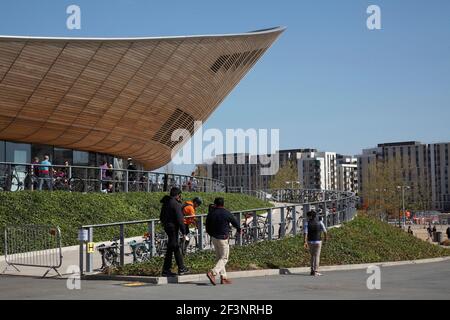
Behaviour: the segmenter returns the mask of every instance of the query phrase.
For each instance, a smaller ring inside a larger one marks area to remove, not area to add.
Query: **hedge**
[[[322,246],[321,265],[335,265],[410,260],[449,256],[450,250],[423,241],[383,222],[367,217],[357,217],[352,221],[345,224],[340,228],[330,229],[330,240]],[[227,267],[227,271],[234,271],[264,269],[272,269],[309,266],[309,252],[303,248],[303,236],[297,236],[278,240],[261,242],[243,247],[235,247],[231,249],[230,257]],[[161,271],[163,260],[159,257],[143,263],[131,264],[112,270],[112,274],[159,276]],[[201,251],[186,256],[185,263],[190,269],[192,273],[205,273],[214,266],[215,260],[213,251]]]
[[[77,231],[81,225],[95,224],[158,218],[160,210],[160,199],[167,193],[146,193],[142,192],[106,194],[98,193],[72,193],[61,191],[50,192],[44,191],[40,192],[23,191],[19,192],[0,192],[0,230],[7,225],[36,224],[49,224],[61,227],[64,246],[77,244]],[[183,193],[183,199],[190,199],[199,195],[203,200],[202,206],[198,209],[198,213],[206,213],[208,204],[212,203],[215,197],[222,196],[225,200],[225,206],[231,211],[255,208],[272,207],[270,203],[253,197],[241,194],[219,193]],[[109,240],[118,233],[118,228],[106,228],[94,230],[94,241],[102,241]],[[140,235],[145,231],[145,226],[129,226],[125,228],[126,236],[133,236]],[[0,249],[4,243],[0,238]],[[0,237],[4,236],[2,231]]]

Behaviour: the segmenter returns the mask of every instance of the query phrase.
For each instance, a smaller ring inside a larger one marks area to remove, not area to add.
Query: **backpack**
[[[160,201],[161,204],[162,202],[162,205],[160,213],[160,217],[159,217],[161,222],[163,226],[167,223],[167,206],[170,199],[170,196],[165,195]]]

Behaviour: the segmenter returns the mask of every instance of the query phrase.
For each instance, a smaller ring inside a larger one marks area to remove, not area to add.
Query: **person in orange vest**
[[[182,248],[182,253],[184,254],[186,253],[186,249],[188,245],[190,240],[189,240],[188,236],[190,228],[194,227],[195,229],[196,225],[196,219],[195,215],[196,213],[196,209],[202,204],[202,200],[200,197],[196,197],[190,201],[185,201],[185,202],[182,207],[182,211],[184,216],[184,220],[185,230],[186,232],[184,236],[184,242]]]

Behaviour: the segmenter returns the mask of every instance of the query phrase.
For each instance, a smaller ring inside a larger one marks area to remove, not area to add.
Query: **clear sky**
[[[286,26],[287,30],[209,119],[204,128],[280,128],[280,148],[310,147],[347,154],[358,154],[363,149],[384,142],[415,140],[426,142],[450,141],[450,0],[351,0],[346,1],[326,0],[292,1],[236,0],[219,1],[209,0],[187,0],[169,1],[133,0],[124,1],[104,0],[42,0],[38,1],[2,0],[0,4],[0,34],[10,35],[63,36],[154,36],[245,32],[275,26]],[[66,29],[66,7],[71,4],[80,5],[82,14],[82,29],[70,31]],[[367,8],[371,3],[381,7],[382,30],[369,31],[366,26]]]

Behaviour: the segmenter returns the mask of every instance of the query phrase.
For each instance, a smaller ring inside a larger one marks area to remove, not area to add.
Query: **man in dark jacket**
[[[239,233],[241,231],[239,223],[235,217],[230,212],[224,208],[224,198],[216,198],[214,202],[214,206],[210,208],[206,220],[206,232],[210,235],[215,250],[217,263],[213,269],[207,273],[207,277],[213,285],[216,285],[215,277],[220,274],[221,284],[231,284],[231,281],[227,277],[225,267],[228,261],[229,253],[229,244],[228,239],[230,232],[230,223],[236,228]]]
[[[178,275],[186,274],[188,270],[184,265],[183,258],[180,251],[179,240],[179,232],[185,233],[181,201],[181,190],[177,188],[172,188],[170,191],[170,196],[165,196],[161,201],[162,205],[160,217],[161,222],[168,237],[167,249],[163,267],[162,276],[175,276],[176,274],[171,271],[172,265],[172,257],[174,254],[178,270]]]
[[[308,221],[304,225],[304,245],[305,249],[309,249],[311,258],[310,260],[311,270],[311,276],[321,276],[322,274],[318,272],[322,244],[322,240],[321,235],[324,234],[324,240],[327,241],[327,231],[325,226],[322,221],[316,220],[316,215],[317,215],[315,211],[311,211],[307,213]]]

